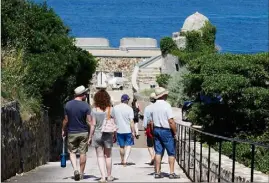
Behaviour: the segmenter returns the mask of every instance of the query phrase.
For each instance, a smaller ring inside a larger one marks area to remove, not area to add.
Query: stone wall
[[[123,76],[123,77],[127,79],[127,85],[129,82],[129,87],[131,87],[131,78],[133,70],[136,64],[143,61],[142,60],[145,58],[127,58],[121,57],[123,58],[115,57],[96,57],[98,61],[98,66],[96,69],[96,71],[101,71],[110,73],[117,72],[122,72]],[[96,83],[96,80],[94,79],[93,80],[92,79],[93,85],[95,85],[94,80]]]
[[[190,142],[189,144],[189,139],[188,128],[186,128],[186,139],[183,134],[182,136],[182,141],[180,140],[177,143],[178,150],[177,157],[178,162],[189,177],[195,182],[218,182],[219,160],[219,153],[212,148],[210,148],[210,159],[209,164],[210,168],[209,173],[209,181],[208,178],[208,160],[209,148],[202,146],[202,153],[200,153],[201,148],[200,147],[200,143],[196,141],[196,146],[195,146],[191,136]],[[228,157],[224,155],[221,155],[220,182],[232,182],[232,160]],[[251,169],[235,161],[235,182],[250,182]],[[264,174],[259,171],[254,171],[254,182],[269,182],[269,176]],[[195,177],[194,174],[194,158],[195,160]],[[182,131],[184,135],[184,127]],[[179,132],[179,140],[181,137]],[[194,146],[196,151],[194,154]],[[202,154],[202,158],[200,158],[200,154]],[[193,157],[195,153],[195,158]]]
[[[50,134],[48,113],[45,110],[40,117],[33,116],[27,121],[22,121],[20,116],[18,102],[12,102],[7,104],[1,108],[1,131],[2,129],[1,138],[2,145],[1,148],[1,179],[2,181],[6,179],[19,173],[26,172],[36,167],[44,164],[49,161],[50,153]]]

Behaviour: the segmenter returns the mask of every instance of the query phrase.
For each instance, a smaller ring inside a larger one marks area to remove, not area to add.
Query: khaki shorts
[[[70,153],[75,153],[86,154],[86,153],[88,150],[88,136],[89,136],[88,132],[85,132],[81,133],[72,133],[68,134],[68,149]]]

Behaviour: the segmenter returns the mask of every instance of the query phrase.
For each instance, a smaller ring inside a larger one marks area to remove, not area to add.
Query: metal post
[[[221,174],[220,176],[221,170],[221,158],[222,146],[222,142],[220,139],[219,146],[219,165],[218,169],[219,167],[218,172],[218,182],[220,182],[220,181],[221,177],[220,179]]]
[[[184,167],[183,165],[184,169],[186,169],[185,164],[185,159],[187,158],[185,158],[186,144],[186,128],[184,125],[184,163],[183,161],[184,165]]]
[[[181,127],[179,126],[181,125],[177,125],[177,127],[178,127],[179,127],[179,128],[178,128],[177,129],[177,138],[178,138],[176,142],[176,144],[177,150],[176,148],[177,152],[177,159],[178,165],[180,161],[179,160],[179,130],[181,129],[179,129]]]
[[[180,166],[182,162],[182,146],[183,148],[182,143],[183,133],[183,129],[181,125],[180,126]]]
[[[253,182],[254,178],[254,170],[255,164],[254,166],[255,158],[254,160],[255,156],[255,145],[253,144],[250,146],[252,147],[251,156],[251,182]]]
[[[236,147],[236,143],[237,142],[233,141],[232,150],[232,182],[234,182],[235,177],[234,173],[235,175],[235,161],[236,153],[235,155]]]
[[[196,174],[196,133],[194,130],[194,159],[193,174],[193,180],[195,183],[196,180],[196,176],[195,178]]]
[[[190,136],[191,138],[190,133],[191,131],[189,127],[188,133],[189,133],[188,137],[189,135],[188,139],[189,137],[188,141],[189,145],[188,146],[188,176],[190,173],[190,158],[191,154],[190,149],[190,141],[191,143]]]
[[[200,143],[200,182],[202,182],[202,145],[203,145],[201,141]]]
[[[209,143],[208,152],[208,168],[207,177],[209,183],[210,181],[209,182],[210,179],[210,160],[211,150],[211,146]]]

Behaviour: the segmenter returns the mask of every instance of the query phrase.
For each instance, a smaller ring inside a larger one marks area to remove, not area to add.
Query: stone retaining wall
[[[5,180],[12,176],[16,175],[18,173],[26,172],[36,167],[44,164],[49,160],[50,138],[50,134],[48,113],[45,111],[43,112],[41,117],[32,117],[27,121],[22,121],[20,116],[18,102],[11,102],[1,108],[1,131],[2,129],[1,138],[2,145],[1,148],[1,181]]]
[[[209,165],[210,163],[209,181],[208,180],[208,156],[209,148],[202,146],[202,161],[200,161],[200,143],[196,141],[195,165],[195,177],[193,177],[194,173],[194,143],[191,138],[190,144],[189,142],[188,133],[188,129],[186,129],[186,139],[183,134],[182,139],[182,149],[181,146],[181,140],[177,144],[178,150],[177,159],[179,163],[183,169],[190,178],[195,182],[218,182],[219,160],[219,153],[212,148],[210,150],[210,158]],[[228,157],[224,155],[221,155],[221,165],[220,178],[221,182],[232,182],[232,160]],[[235,182],[250,182],[251,169],[235,161]],[[254,182],[269,182],[269,176],[264,174],[259,171],[254,171]],[[185,162],[184,159],[184,150],[185,152]],[[189,159],[189,151],[190,153],[190,162]],[[201,172],[201,180],[200,177],[200,170]],[[179,140],[181,137],[179,134]],[[190,152],[189,149],[189,144],[190,146]],[[200,169],[200,164],[202,168]],[[184,135],[184,128],[183,133]]]

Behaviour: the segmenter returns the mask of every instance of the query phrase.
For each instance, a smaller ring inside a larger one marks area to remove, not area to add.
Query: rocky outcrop
[[[1,180],[5,180],[12,176],[16,175],[16,173],[20,173],[28,171],[49,161],[50,153],[50,131],[49,127],[48,114],[46,110],[42,112],[41,116],[32,116],[28,121],[22,121],[20,115],[18,102],[12,102],[7,104],[1,108],[1,144],[2,142],[1,151]]]
[[[184,49],[186,46],[186,38],[184,35],[185,32],[192,31],[199,31],[205,24],[205,23],[210,20],[205,16],[201,14],[198,12],[196,12],[185,19],[184,23],[180,31],[181,32],[174,32],[172,35],[172,37],[176,44],[179,49]]]

